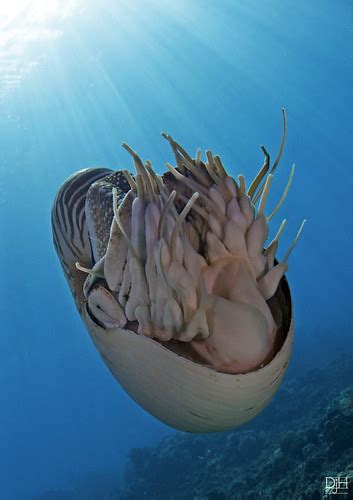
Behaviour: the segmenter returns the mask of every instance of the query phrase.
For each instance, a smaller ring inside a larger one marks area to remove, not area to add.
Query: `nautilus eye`
[[[111,328],[124,327],[127,320],[122,308],[109,291],[105,287],[99,286],[90,291],[87,302],[87,306],[92,314],[98,321],[101,324],[107,329]]]
[[[164,134],[174,153],[176,165],[167,164],[168,172],[161,177],[147,160],[145,164],[127,144],[122,145],[131,154],[135,168],[135,176],[126,171],[106,174],[95,171],[82,173],[62,188],[54,205],[53,214],[54,241],[80,311],[93,339],[113,373],[132,396],[149,411],[171,425],[188,430],[219,430],[239,424],[256,414],[272,396],[283,374],[289,357],[292,332],[292,317],[290,297],[284,276],[288,258],[302,231],[304,221],[286,254],[279,263],[275,257],[286,221],[282,222],[274,239],[267,244],[270,220],[278,211],[286,197],[294,175],[294,165],[282,196],[271,211],[267,210],[271,187],[285,141],[286,119],[283,110],[284,132],[279,153],[272,167],[266,149],[264,165],[248,187],[242,174],[236,180],[228,174],[220,158],[207,150],[203,161],[200,149],[194,159],[168,135]],[[77,182],[84,196],[85,226],[74,228],[79,234],[69,242],[64,222],[64,213],[60,211],[69,189],[73,192],[72,182]],[[88,249],[84,238],[90,240]]]

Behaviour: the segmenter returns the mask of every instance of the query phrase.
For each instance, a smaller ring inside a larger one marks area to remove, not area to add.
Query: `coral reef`
[[[255,420],[234,431],[210,435],[192,435],[179,433],[164,439],[154,447],[131,450],[125,473],[124,487],[118,492],[118,500],[157,499],[163,500],[184,499],[202,500],[251,499],[282,499],[311,500],[325,498],[325,477],[348,477],[349,489],[345,499],[353,498],[353,353],[342,355],[322,369],[312,369],[303,376],[287,380],[271,405]]]

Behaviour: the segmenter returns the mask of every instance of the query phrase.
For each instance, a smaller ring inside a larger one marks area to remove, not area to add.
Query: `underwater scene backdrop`
[[[0,497],[6,500],[18,499],[195,498],[201,499],[250,498],[322,498],[326,477],[353,477],[353,350],[352,287],[353,277],[352,172],[353,5],[347,1],[307,1],[170,0],[35,1],[17,0],[0,7],[0,180],[1,328]],[[289,261],[288,277],[294,303],[295,329],[294,348],[285,381],[269,407],[255,420],[238,429],[220,434],[195,436],[168,428],[137,406],[119,386],[98,355],[76,311],[52,244],[50,213],[55,194],[67,177],[83,168],[101,166],[132,171],[131,158],[120,144],[126,141],[161,174],[171,159],[169,146],[159,133],[168,132],[190,152],[209,149],[220,155],[230,175],[252,178],[263,164],[262,143],[275,158],[282,135],[281,106],[286,108],[288,125],[287,141],[271,192],[272,200],[280,199],[293,163],[297,165],[291,189],[279,214],[274,217],[270,236],[274,235],[284,215],[288,222],[277,254],[283,257],[304,217],[309,221]]]

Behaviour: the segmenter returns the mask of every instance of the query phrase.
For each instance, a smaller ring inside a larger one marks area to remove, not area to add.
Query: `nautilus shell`
[[[82,170],[67,180],[57,194],[52,213],[54,243],[80,314],[96,346],[112,373],[132,398],[153,415],[173,427],[192,432],[220,431],[238,426],[257,415],[270,401],[280,384],[290,357],[293,334],[293,307],[286,277],[287,259],[301,232],[302,226],[283,260],[278,262],[275,255],[286,220],[282,223],[274,239],[266,246],[269,222],[286,197],[294,172],[294,166],[282,197],[268,216],[265,212],[274,172],[279,162],[286,136],[286,117],[283,109],[284,129],[281,148],[271,169],[269,155],[264,147],[265,163],[248,188],[241,174],[236,181],[226,171],[219,157],[206,150],[205,162],[199,149],[194,159],[168,135],[164,134],[174,153],[176,165],[167,164],[169,171],[162,176],[157,175],[149,161],[144,162],[128,145],[123,145],[133,158],[137,174],[100,168]]]

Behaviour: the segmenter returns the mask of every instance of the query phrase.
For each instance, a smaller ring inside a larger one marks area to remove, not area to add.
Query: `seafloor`
[[[35,500],[119,499],[124,500],[157,499],[164,500],[183,499],[187,500],[266,499],[300,500],[305,499],[340,498],[347,500],[353,497],[353,353],[342,354],[323,368],[310,370],[300,377],[288,377],[270,406],[258,417],[244,426],[231,432],[207,435],[178,434],[163,439],[153,447],[131,449],[124,477],[124,484],[119,491],[78,490],[45,492]],[[344,496],[331,494],[325,497],[325,476],[347,478],[348,489],[340,489]]]
[[[122,500],[155,499],[191,499],[195,500],[256,499],[320,499],[324,497],[325,476],[348,478],[348,494],[338,498],[353,499],[353,353],[340,356],[322,369],[310,369],[304,376],[290,379],[284,383],[273,403],[259,416],[249,424],[231,432],[202,436],[181,434],[163,439],[156,447],[131,449],[125,475],[125,487],[120,492],[118,498]],[[341,493],[347,493],[347,489],[342,489]]]

